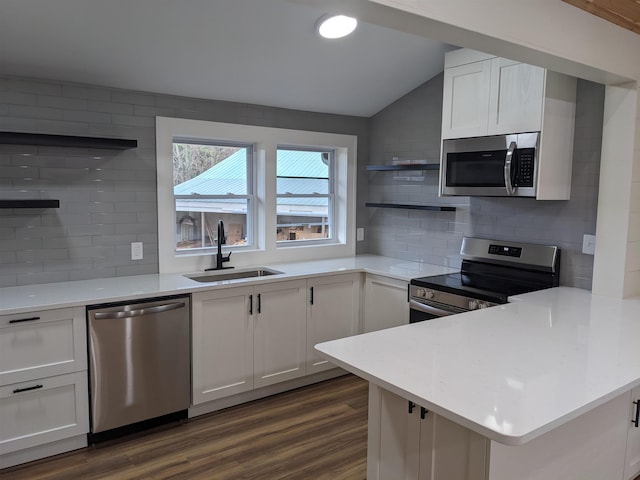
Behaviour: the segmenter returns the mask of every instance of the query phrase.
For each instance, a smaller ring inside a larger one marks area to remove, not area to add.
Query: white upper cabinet
[[[545,69],[538,67],[502,58],[491,59],[491,76],[492,82],[490,91],[487,135],[496,135],[517,132],[525,132],[540,131],[542,126],[542,115],[545,75]]]
[[[540,131],[542,126],[546,73],[545,69],[538,67],[465,49],[461,49],[446,53],[444,80],[442,138],[446,139],[536,131]]]
[[[466,49],[460,49],[445,53],[442,124],[442,139],[452,139],[533,132],[540,132],[540,144],[537,152],[536,185],[536,199],[541,200],[566,200],[570,198],[577,79],[538,67]]]
[[[442,138],[458,138],[487,135],[487,120],[489,114],[491,65],[490,61],[481,61],[445,69],[444,74],[442,133]]]

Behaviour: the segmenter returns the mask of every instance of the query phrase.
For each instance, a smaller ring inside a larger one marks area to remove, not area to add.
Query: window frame
[[[289,248],[294,246],[315,245],[336,243],[336,236],[334,222],[336,218],[335,180],[335,158],[336,154],[334,148],[315,148],[307,146],[291,145],[278,145],[276,153],[276,163],[277,161],[277,152],[281,150],[296,151],[304,151],[313,152],[326,151],[330,153],[328,169],[328,194],[283,194],[276,192],[276,207],[280,198],[327,198],[328,204],[328,210],[327,215],[331,236],[327,238],[303,240],[276,240],[277,248]],[[279,178],[276,170],[276,181]]]
[[[233,252],[229,266],[241,267],[355,256],[356,170],[357,136],[349,135],[215,122],[167,117],[156,117],[156,143],[158,218],[158,253],[160,273],[189,273],[200,272],[213,264],[215,255],[199,252],[176,255],[174,249],[175,205],[173,201],[173,139],[215,140],[254,145],[254,215],[253,246],[223,246],[225,252]],[[333,149],[335,153],[335,216],[334,220],[335,240],[329,243],[294,242],[290,245],[278,247],[275,234],[277,214],[276,205],[276,162],[277,148],[282,145],[304,146],[313,149]]]

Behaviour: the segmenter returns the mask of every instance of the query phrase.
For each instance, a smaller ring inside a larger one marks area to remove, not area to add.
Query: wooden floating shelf
[[[53,199],[25,199],[23,200],[0,200],[0,208],[8,209],[13,208],[60,208],[60,201]]]
[[[456,211],[456,207],[450,206],[421,205],[411,204],[404,204],[382,203],[368,203],[364,203],[366,207],[386,208],[401,209],[423,210],[432,211]]]
[[[412,164],[390,165],[367,165],[366,168],[367,171],[400,171],[423,170],[439,170],[441,166],[437,163],[431,163],[429,164]]]
[[[62,147],[85,148],[120,150],[132,149],[137,147],[137,140],[111,138],[45,134],[16,132],[0,132],[0,144],[27,145]]]

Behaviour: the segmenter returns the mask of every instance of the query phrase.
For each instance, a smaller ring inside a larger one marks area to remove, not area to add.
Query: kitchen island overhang
[[[640,335],[640,299],[617,299],[592,295],[589,291],[565,287],[559,287],[511,298],[512,303],[491,308],[319,344],[315,348],[330,361],[381,388],[429,410],[492,441],[511,446],[524,445],[619,397],[640,384],[640,349],[636,346]]]

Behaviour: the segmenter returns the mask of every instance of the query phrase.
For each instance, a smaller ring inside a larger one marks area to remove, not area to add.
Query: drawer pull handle
[[[635,418],[630,422],[637,428],[639,428],[640,420],[640,400],[637,400],[632,402],[636,407]]]
[[[10,320],[9,323],[10,324],[25,322],[40,320],[40,317],[38,316],[34,316],[36,317],[31,317],[27,318]]]
[[[13,390],[13,393],[19,393],[38,389],[43,388],[43,385],[39,385],[41,384],[29,387],[21,388],[20,388]]]

